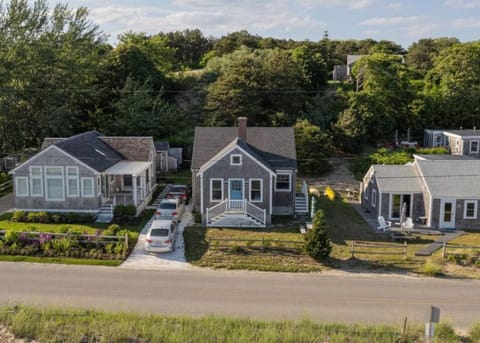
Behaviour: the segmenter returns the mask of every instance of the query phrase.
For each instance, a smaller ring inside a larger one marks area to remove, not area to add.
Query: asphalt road
[[[441,308],[441,320],[447,320],[457,328],[467,330],[474,321],[480,321],[480,281],[406,277],[402,276],[353,274],[337,275],[246,272],[240,271],[178,270],[152,271],[124,270],[116,268],[19,263],[0,263],[0,305],[24,303],[38,305],[52,305],[167,314],[200,316],[205,315],[225,315],[237,317],[250,317],[264,319],[300,319],[305,318],[327,322],[366,323],[386,323],[400,325],[404,317],[408,316],[408,323],[423,323],[429,306],[433,304]]]

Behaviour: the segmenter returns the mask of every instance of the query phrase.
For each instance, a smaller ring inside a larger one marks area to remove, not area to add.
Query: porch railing
[[[223,201],[210,208],[207,208],[206,211],[206,219],[207,225],[210,221],[212,217],[213,218],[226,212],[227,212],[227,205],[228,201],[227,199]]]
[[[244,200],[228,200],[227,212],[236,213],[241,213],[245,212],[246,204],[245,206],[246,201]]]
[[[252,203],[245,200],[245,202],[246,210],[247,214],[261,222],[263,224],[267,223],[266,222],[266,210],[260,208]]]

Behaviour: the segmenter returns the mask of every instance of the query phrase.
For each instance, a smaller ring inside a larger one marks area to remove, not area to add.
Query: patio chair
[[[378,225],[377,230],[382,231],[388,231],[391,226],[392,226],[392,222],[390,221],[386,221],[383,216],[379,216],[378,219],[379,227]]]
[[[408,230],[412,230],[414,228],[414,224],[412,219],[411,217],[407,217],[405,222],[403,224],[402,228]]]

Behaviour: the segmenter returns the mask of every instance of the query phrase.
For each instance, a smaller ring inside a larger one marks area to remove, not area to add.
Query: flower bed
[[[21,232],[10,230],[4,230],[0,231],[0,255],[34,256],[37,257],[71,257],[78,258],[112,260],[124,259],[130,252],[133,248],[138,237],[138,233],[121,230],[118,225],[111,225],[108,229],[102,232],[98,230],[93,234],[76,230],[71,230],[65,233],[41,232]]]

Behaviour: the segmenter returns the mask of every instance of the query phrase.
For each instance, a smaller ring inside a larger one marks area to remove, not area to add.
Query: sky
[[[463,41],[480,40],[480,0],[296,0],[127,0],[71,0],[67,2],[70,7],[86,6],[91,10],[91,17],[109,37],[110,42],[115,43],[118,34],[129,31],[144,32],[148,34],[198,28],[207,36],[211,35],[218,38],[231,32],[242,30],[265,37],[319,41],[327,30],[331,39],[359,39],[372,38],[376,40],[391,40],[407,48],[414,42],[421,38],[456,37]],[[51,5],[65,1],[49,0]]]

